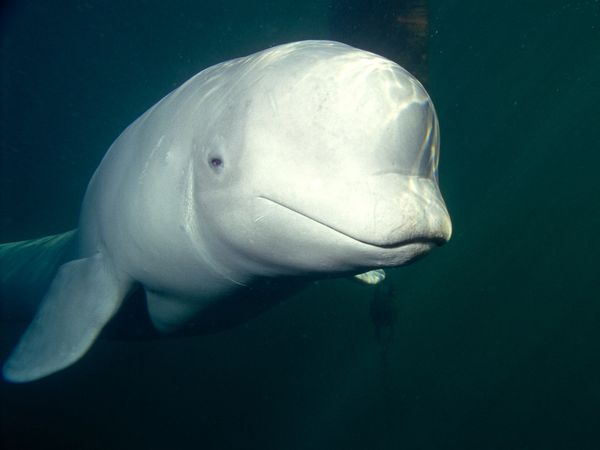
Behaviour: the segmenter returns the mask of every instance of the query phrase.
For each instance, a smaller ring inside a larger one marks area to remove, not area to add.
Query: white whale
[[[141,287],[145,291],[149,316],[158,333],[175,333],[200,321],[208,309],[236,298],[239,304],[251,302],[256,293],[278,299],[298,280],[354,274],[403,265],[449,239],[452,225],[436,181],[439,150],[438,123],[432,102],[420,83],[399,65],[374,54],[332,41],[304,41],[282,45],[205,69],[160,101],[133,123],[113,143],[90,182],[84,199],[78,231],[44,240],[46,254],[50,243],[76,236],[75,256],[58,269],[34,318],[3,367],[4,378],[15,383],[35,380],[69,366],[83,355],[131,292]],[[12,258],[21,272],[36,269],[16,262],[21,249],[30,251],[36,244],[18,243],[0,247],[0,259]]]

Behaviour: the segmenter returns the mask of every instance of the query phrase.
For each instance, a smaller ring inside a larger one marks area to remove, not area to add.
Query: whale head
[[[421,84],[400,66],[382,57],[338,43],[307,41],[280,46],[227,64],[227,71],[210,76],[209,96],[219,96],[213,117],[194,136],[194,163],[196,200],[199,211],[210,211],[201,219],[213,257],[237,270],[268,275],[281,275],[361,272],[369,269],[402,265],[446,242],[451,236],[451,221],[438,187],[439,136],[437,116],[431,100]]]

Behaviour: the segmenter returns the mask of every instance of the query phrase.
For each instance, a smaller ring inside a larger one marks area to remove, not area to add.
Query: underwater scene
[[[447,0],[161,1],[8,0],[0,5],[0,449],[39,449],[484,450],[600,449],[600,177],[600,1],[543,0],[492,2]]]

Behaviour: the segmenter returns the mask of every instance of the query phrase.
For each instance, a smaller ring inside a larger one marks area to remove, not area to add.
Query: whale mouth
[[[419,235],[384,244],[370,241],[359,238],[349,233],[309,215],[301,211],[280,202],[264,196],[259,196],[259,198],[267,201],[320,225],[340,235],[342,235],[356,242],[372,247],[380,249],[387,249],[394,250],[404,248],[413,245],[420,245],[431,248],[444,245],[448,240],[437,236]]]

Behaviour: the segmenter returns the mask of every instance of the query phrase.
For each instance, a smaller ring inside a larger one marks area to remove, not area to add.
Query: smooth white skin
[[[101,253],[121,280],[129,285],[142,284],[147,291],[151,317],[158,330],[168,332],[176,329],[202,311],[203,307],[265,277],[335,275],[401,265],[451,237],[451,222],[437,185],[438,125],[432,102],[420,83],[398,65],[379,56],[332,41],[303,41],[280,46],[208,68],[175,90],[128,127],[110,148],[89,185],[80,219],[81,257]]]

